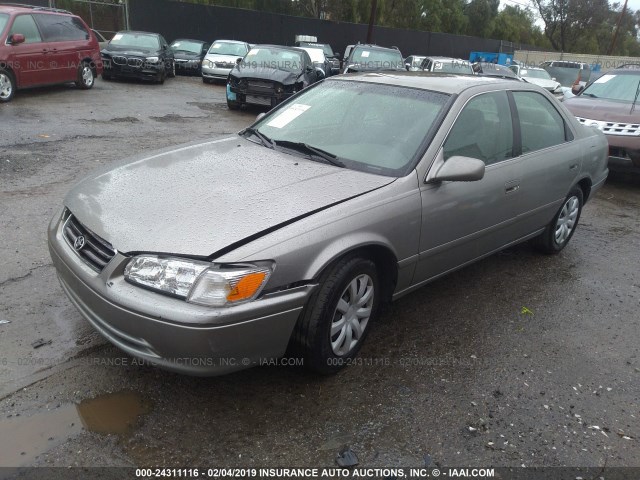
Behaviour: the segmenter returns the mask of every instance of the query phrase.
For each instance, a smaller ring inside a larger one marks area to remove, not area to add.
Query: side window
[[[91,36],[82,23],[78,18],[62,15],[36,14],[34,17],[42,33],[44,40],[48,42],[74,41],[83,40],[88,40]]]
[[[563,119],[547,98],[540,94],[535,92],[513,92],[513,97],[517,108],[520,124],[523,154],[560,144],[566,142],[566,127]]]
[[[506,92],[493,92],[476,96],[467,103],[458,117],[448,136],[443,148],[444,160],[456,155],[476,158],[484,161],[488,165],[513,157],[513,132],[510,108]]]
[[[21,34],[25,36],[25,43],[36,43],[42,41],[39,31],[34,20],[31,15],[18,15],[15,19],[10,31],[8,35]]]

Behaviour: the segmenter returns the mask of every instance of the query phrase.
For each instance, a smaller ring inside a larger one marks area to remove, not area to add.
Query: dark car
[[[345,62],[343,69],[343,73],[347,73],[365,71],[405,71],[404,59],[398,48],[388,48],[375,45],[363,44],[358,44],[352,48]]]
[[[25,6],[0,5],[0,102],[9,102],[13,97],[17,89],[45,85],[73,82],[81,89],[89,89],[94,85],[95,77],[102,72],[98,42],[82,19],[64,10]]]
[[[175,64],[173,51],[162,36],[155,33],[132,31],[122,31],[115,34],[107,46],[101,52],[104,67],[103,79],[108,80],[115,78],[133,78],[163,83],[167,76],[175,77]]]
[[[518,81],[524,81],[515,74],[512,70],[505,66],[498,64],[487,62],[477,62],[472,65],[473,70],[477,75],[484,76],[495,77],[505,79],[510,79]]]
[[[322,49],[324,54],[330,65],[330,71],[325,72],[327,76],[338,74],[340,73],[340,58],[339,54],[334,52],[330,44],[315,43],[311,42],[299,41],[294,44],[299,47],[312,48],[317,48]]]
[[[609,168],[613,170],[640,172],[640,110],[638,104],[640,93],[640,68],[636,67],[619,68],[608,72],[601,76],[586,87],[577,87],[582,91],[576,96],[565,99],[564,104],[569,111],[584,125],[599,129],[605,134],[609,144]]]
[[[202,62],[209,48],[210,44],[200,40],[182,39],[176,39],[170,46],[173,50],[175,61],[176,73],[200,75],[202,66]]]
[[[230,72],[227,85],[227,104],[230,109],[237,109],[246,104],[254,104],[272,107],[280,103],[295,93],[325,77],[324,73],[320,68],[315,68],[308,53],[300,48],[271,45],[256,45],[248,53]]]

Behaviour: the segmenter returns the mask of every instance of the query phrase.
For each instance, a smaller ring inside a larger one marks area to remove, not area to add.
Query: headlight
[[[211,68],[212,66],[213,68],[213,63],[209,60],[203,60],[203,66]]]
[[[267,282],[273,270],[273,263],[263,262],[259,265],[248,264],[238,265],[213,264],[208,262],[176,258],[163,258],[153,255],[141,255],[130,260],[125,268],[124,277],[129,282],[184,299],[191,303],[217,307],[228,306],[250,301],[257,297]]]
[[[153,57],[146,57],[146,61],[150,63],[157,63],[159,61],[159,57],[155,56]]]

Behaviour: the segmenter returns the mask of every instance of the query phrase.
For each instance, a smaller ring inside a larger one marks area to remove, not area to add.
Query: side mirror
[[[583,91],[585,87],[584,86],[580,84],[577,84],[572,86],[571,91],[574,95],[577,95]]]
[[[316,76],[318,80],[324,79],[326,75],[323,69],[322,69],[318,67],[314,70],[316,71]]]
[[[556,81],[556,77],[552,77],[552,81]]]
[[[25,38],[24,34],[16,33],[11,36],[10,40],[10,44],[13,45],[17,45],[25,42]]]
[[[465,182],[481,180],[484,176],[485,170],[485,163],[481,160],[473,158],[461,156],[453,156],[443,163],[432,179],[438,181],[463,181]]]
[[[407,71],[409,71],[411,66],[411,64],[409,63],[405,63],[405,67]]]
[[[239,63],[241,63],[243,59],[241,58],[237,58],[236,60],[236,64],[239,65],[241,64]]]
[[[257,122],[258,121],[262,119],[266,114],[265,112],[262,112],[258,114],[255,121]]]

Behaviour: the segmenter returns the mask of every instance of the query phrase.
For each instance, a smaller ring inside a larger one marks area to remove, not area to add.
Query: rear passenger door
[[[521,234],[525,235],[543,227],[550,222],[575,181],[580,170],[582,155],[581,147],[573,140],[573,135],[567,123],[554,104],[553,100],[540,93],[531,91],[513,91],[512,97],[517,113],[520,130],[521,148],[520,162],[522,170],[522,180],[519,185],[520,193],[518,205],[520,212],[519,224]]]
[[[465,156],[482,160],[486,166],[484,178],[478,181],[468,182],[448,181],[424,184],[421,188],[422,204],[422,220],[419,263],[416,272],[415,283],[427,280],[496,250],[518,238],[515,227],[517,212],[514,201],[519,192],[514,186],[519,183],[519,161],[514,156],[514,139],[512,118],[507,93],[503,91],[478,94],[468,101],[458,116],[445,141],[432,170],[453,156]]]
[[[81,58],[82,51],[87,48],[91,35],[78,18],[67,15],[55,14],[35,14],[34,17],[42,33],[44,41],[48,44],[51,70],[50,75],[53,82],[65,82],[77,80],[78,69]]]

